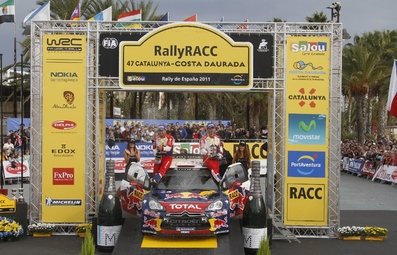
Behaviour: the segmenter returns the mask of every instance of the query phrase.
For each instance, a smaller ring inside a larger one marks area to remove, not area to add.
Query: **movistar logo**
[[[307,124],[303,121],[299,121],[298,125],[299,129],[300,130],[304,132],[310,132],[308,131],[315,130],[317,127],[317,125],[315,120],[312,120],[308,123],[310,124]]]

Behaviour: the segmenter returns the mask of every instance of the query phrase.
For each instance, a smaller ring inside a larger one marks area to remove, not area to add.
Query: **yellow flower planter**
[[[52,233],[33,233],[33,237],[51,237],[52,235]]]
[[[346,237],[341,237],[342,240],[350,240],[357,241],[362,240],[362,237],[360,236],[350,236]]]
[[[373,236],[374,237],[366,236],[350,236],[346,237],[340,237],[341,240],[354,241],[366,240],[367,241],[384,241],[386,237],[387,236],[381,236],[377,237]]]
[[[365,237],[365,240],[370,241],[384,241],[386,237],[387,236],[380,236],[378,237]]]

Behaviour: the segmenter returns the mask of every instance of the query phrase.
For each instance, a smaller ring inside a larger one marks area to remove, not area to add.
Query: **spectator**
[[[245,141],[240,141],[240,142],[236,151],[233,156],[233,160],[232,163],[235,163],[240,162],[247,171],[251,166],[251,157],[250,152],[248,146]]]
[[[126,164],[125,173],[125,174],[127,178],[128,170],[132,162],[139,162],[141,157],[139,149],[136,147],[136,143],[135,140],[131,139],[133,140],[128,141],[126,149],[124,151],[124,159]]]
[[[12,141],[10,137],[9,138],[8,136],[7,141],[3,146],[4,159],[7,160],[11,158],[13,153],[14,153],[14,144],[10,141]]]

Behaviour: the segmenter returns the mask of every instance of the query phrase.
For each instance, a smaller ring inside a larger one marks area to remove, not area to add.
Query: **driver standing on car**
[[[220,167],[220,159],[222,159],[223,154],[223,150],[222,143],[220,139],[216,134],[214,124],[210,123],[207,127],[207,135],[203,136],[200,141],[200,151],[203,156],[203,165],[209,169],[210,169],[211,173],[215,180],[219,182],[221,178],[219,171]]]
[[[155,136],[153,143],[153,150],[155,157],[155,161],[153,170],[153,174],[152,182],[159,183],[159,182],[169,169],[171,165],[172,161],[172,157],[174,142],[174,137],[170,133],[166,132],[164,126],[159,126],[157,134]]]

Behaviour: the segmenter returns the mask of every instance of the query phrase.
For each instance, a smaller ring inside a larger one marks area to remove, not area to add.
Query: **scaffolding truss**
[[[268,93],[269,110],[268,115],[269,123],[269,155],[272,159],[268,161],[269,176],[268,181],[272,186],[267,191],[266,198],[272,197],[269,210],[272,217],[275,228],[280,233],[275,233],[275,238],[288,239],[296,239],[296,237],[335,237],[337,228],[340,224],[339,199],[340,161],[341,88],[342,64],[342,25],[335,23],[291,23],[287,22],[277,23],[272,22],[262,23],[246,23],[244,29],[238,28],[241,23],[229,22],[206,22],[206,24],[214,27],[226,33],[271,34],[274,38],[274,49],[273,78],[255,79],[252,91]],[[328,226],[320,227],[284,226],[283,221],[284,210],[283,205],[284,194],[285,162],[284,148],[286,133],[285,93],[286,75],[286,59],[284,54],[286,50],[286,40],[289,35],[303,36],[326,36],[330,38],[331,44],[330,108],[328,124],[329,128],[328,189]],[[146,33],[171,22],[140,22],[139,28],[131,28],[130,23],[74,21],[72,27],[70,21],[50,21],[46,22],[32,22],[31,35],[31,164],[30,222],[42,222],[41,211],[41,201],[42,189],[41,185],[42,167],[42,124],[42,44],[43,34],[83,34],[87,36],[88,43],[87,50],[87,90],[86,159],[86,222],[96,215],[98,200],[98,168],[105,165],[103,156],[98,155],[99,137],[102,136],[99,117],[100,113],[100,90],[119,90],[118,77],[101,77],[98,70],[99,56],[99,35],[104,32],[133,32]],[[57,224],[57,232],[66,234],[71,233],[76,226],[66,222],[62,224]]]

